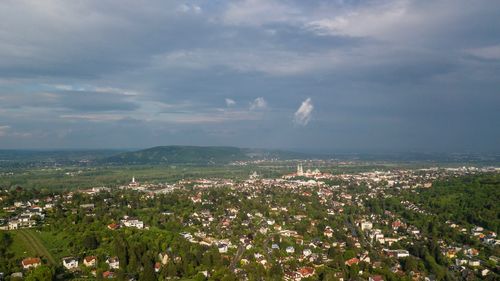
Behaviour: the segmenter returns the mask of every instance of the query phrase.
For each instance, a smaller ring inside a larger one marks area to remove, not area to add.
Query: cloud
[[[249,109],[252,110],[256,110],[263,109],[267,108],[267,104],[266,100],[262,97],[259,97],[250,103],[250,105]]]
[[[186,4],[186,3],[178,6],[177,10],[184,13],[190,13],[199,14],[202,12],[202,8],[200,6],[192,4]]]
[[[312,112],[313,112],[314,107],[312,103],[311,98],[308,98],[304,101],[303,101],[301,105],[295,113],[294,116],[294,120],[293,118],[294,123],[298,125],[305,126],[310,122]]]
[[[236,103],[233,99],[227,98],[226,97],[225,102],[227,107],[230,107],[235,105]]]
[[[110,1],[94,0],[81,1],[39,0],[18,1],[0,1],[0,125],[9,124],[13,129],[1,128],[0,147],[77,146],[125,146],[142,147],[167,140],[179,143],[189,143],[194,139],[211,144],[297,147],[309,142],[328,147],[333,145],[330,139],[342,137],[338,147],[373,146],[375,142],[364,136],[379,134],[380,147],[407,146],[421,142],[420,147],[426,149],[441,141],[455,143],[458,148],[497,149],[500,94],[500,54],[498,46],[500,15],[500,1],[478,0],[472,4],[466,0],[375,0],[367,1],[235,0],[209,1],[193,0],[171,1],[152,0],[147,6],[138,1],[129,1],[117,9]],[[314,126],[308,125],[311,133],[303,136],[291,126],[282,126],[293,119],[293,124],[308,124],[307,104],[298,111],[296,102],[308,97],[315,102]],[[16,140],[15,132],[35,132],[33,139]],[[205,132],[231,131],[231,139]],[[252,134],[267,135],[254,144],[249,141]],[[125,122],[139,132],[132,136]],[[437,122],[423,122],[432,116]],[[140,120],[140,125],[124,118]],[[72,128],[73,134],[60,134]],[[51,136],[62,136],[56,143]],[[160,130],[175,132],[161,135]],[[320,111],[318,105],[331,110]]]
[[[0,127],[0,137],[2,136],[6,136],[7,134],[7,130],[11,129],[9,128],[11,127],[7,125],[3,125],[1,126]]]
[[[491,60],[500,60],[500,45],[492,45],[494,46],[489,46],[485,47],[472,49],[468,50],[468,53],[472,54],[474,56],[482,59]]]
[[[181,68],[200,71],[216,67],[226,67],[233,71],[247,73],[258,72],[270,75],[281,76],[290,76],[313,72],[337,67],[343,54],[336,50],[325,50],[313,52],[295,51],[270,49],[248,50],[243,48],[235,50],[231,49],[224,51],[207,49],[201,50],[182,50],[154,56],[153,60],[155,65],[162,69]]]
[[[243,1],[231,1],[223,16],[224,22],[228,24],[241,25],[249,25],[258,26],[273,22],[287,22],[300,15],[301,11],[296,6],[283,3],[273,0],[245,0]]]
[[[81,120],[85,120],[95,122],[96,122],[119,121],[127,118],[128,117],[116,114],[67,114],[65,115],[61,115],[60,118],[65,119]]]
[[[342,35],[360,37],[366,37],[385,38],[389,37],[400,31],[399,25],[403,24],[406,26],[418,23],[423,20],[423,17],[415,17],[415,14],[410,11],[411,1],[380,1],[375,4],[368,4],[364,6],[354,7],[335,16],[318,19],[314,19],[305,23],[305,27],[321,35]]]

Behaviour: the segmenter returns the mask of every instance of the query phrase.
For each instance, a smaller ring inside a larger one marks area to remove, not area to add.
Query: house
[[[374,227],[373,226],[372,222],[366,221],[364,221],[360,223],[360,227],[362,231],[366,230],[370,230]]]
[[[306,257],[310,256],[312,253],[313,252],[309,249],[304,249],[303,251],[303,255]]]
[[[314,275],[315,269],[312,267],[303,267],[299,269],[298,272],[302,278],[307,278],[313,275]]]
[[[137,219],[128,217],[129,216],[125,216],[124,219],[121,220],[121,224],[122,224],[127,227],[133,227],[139,229],[143,229],[144,227],[144,222]]]
[[[8,225],[8,229],[10,230],[14,230],[19,228],[19,224],[17,220],[12,220],[14,221],[9,221]]]
[[[107,228],[111,230],[115,230],[119,228],[119,225],[115,223],[112,223],[108,225]]]
[[[351,266],[355,264],[357,264],[361,261],[357,258],[352,258],[348,260],[344,263],[348,266]]]
[[[367,280],[372,281],[384,281],[383,277],[379,275],[377,275],[373,276],[369,277],[369,279]]]
[[[227,253],[228,249],[228,245],[224,243],[222,243],[218,245],[219,254],[220,253]]]
[[[119,269],[120,267],[120,265],[118,257],[111,257],[107,259],[106,262],[108,265],[110,269]]]
[[[469,260],[469,266],[476,267],[480,266],[480,261],[478,260]]]
[[[483,269],[481,272],[481,276],[483,276],[483,277],[489,274],[490,270],[488,269]]]
[[[154,266],[154,269],[157,274],[159,272],[161,268],[161,264],[160,262],[156,262]]]
[[[392,225],[393,230],[395,230],[399,229],[402,225],[401,221],[397,220],[393,222]]]
[[[329,238],[331,238],[333,235],[333,229],[332,231],[331,227],[327,226],[326,228],[325,226],[324,234],[323,232],[324,236],[325,236]]]
[[[97,258],[94,256],[88,256],[84,258],[83,262],[86,267],[92,267],[96,266],[97,262]]]
[[[292,254],[296,251],[295,250],[293,246],[289,246],[286,248],[286,252],[290,254]]]
[[[163,265],[166,265],[168,263],[169,257],[167,253],[163,254],[161,252],[158,256],[161,261],[162,266]]]
[[[62,261],[63,265],[66,269],[71,270],[78,268],[78,260],[76,258],[70,257],[66,257],[62,259]]]
[[[40,258],[33,258],[29,257],[31,258],[26,258],[22,260],[22,265],[25,270],[38,267],[40,264],[41,266],[41,262]]]
[[[402,258],[409,257],[409,252],[407,250],[403,250],[401,249],[395,250],[383,249],[387,256],[391,257]]]

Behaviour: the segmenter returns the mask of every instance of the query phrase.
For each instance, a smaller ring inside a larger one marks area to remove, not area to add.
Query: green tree
[[[25,280],[28,281],[48,281],[53,280],[54,276],[54,274],[51,268],[47,266],[39,266],[30,272],[28,276],[27,276]]]

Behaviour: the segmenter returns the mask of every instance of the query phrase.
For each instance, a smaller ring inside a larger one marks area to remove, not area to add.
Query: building
[[[409,257],[409,252],[406,250],[398,249],[400,250],[395,250],[383,249],[387,256],[391,257],[402,258]]]
[[[222,243],[218,245],[218,249],[219,253],[227,253],[228,249],[228,245],[224,243]]]
[[[297,167],[297,176],[302,176],[304,175],[303,168],[302,164],[298,164]]]
[[[29,257],[31,258],[26,258],[22,260],[22,265],[23,269],[27,270],[28,269],[35,268],[41,265],[41,261],[40,258],[33,258]]]
[[[364,221],[360,223],[360,227],[362,231],[366,230],[370,230],[374,227],[373,226],[372,222],[366,221]]]
[[[144,222],[137,219],[126,216],[127,217],[123,217],[125,218],[121,220],[121,224],[127,227],[133,227],[139,229],[143,229],[144,227]]]
[[[120,267],[120,265],[118,257],[111,257],[106,260],[106,262],[108,265],[110,269],[119,269]]]
[[[78,265],[79,263],[77,259],[72,257],[65,257],[67,258],[63,258],[62,261],[63,265],[66,269],[71,270],[78,268]]]
[[[136,181],[134,176],[133,178],[132,176],[132,180],[129,184],[129,187],[134,188],[138,187],[140,185],[139,182]]]
[[[97,262],[97,257],[93,256],[89,256],[85,257],[83,261],[84,265],[88,267],[92,267],[96,266]]]

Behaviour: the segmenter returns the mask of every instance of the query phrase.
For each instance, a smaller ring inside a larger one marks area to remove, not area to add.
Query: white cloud
[[[60,115],[60,118],[64,119],[75,120],[85,120],[94,122],[98,122],[117,121],[122,120],[126,118],[127,117],[122,115],[116,114],[66,114],[64,115]]]
[[[306,28],[320,35],[340,35],[382,38],[387,39],[393,37],[395,33],[399,33],[402,25],[407,26],[422,22],[422,18],[409,13],[409,8],[410,2],[402,0],[400,1],[390,1],[384,4],[378,3],[378,5],[370,5],[344,12],[332,17],[317,19],[313,19],[305,24]]]
[[[267,108],[267,103],[263,97],[259,97],[250,103],[250,110],[254,110],[263,109]]]
[[[192,4],[181,4],[183,5],[179,5],[177,9],[179,12],[188,13],[200,14],[202,12],[202,8],[200,6]]]
[[[115,94],[127,96],[136,96],[140,94],[137,92],[125,89],[106,86],[104,87],[99,87],[84,85],[85,86],[79,85],[79,86],[63,84],[55,84],[51,85],[49,84],[46,86],[52,87],[58,90],[69,91],[84,92],[86,91],[91,92],[95,92],[107,94]]]
[[[235,105],[236,103],[233,99],[227,98],[226,97],[225,102],[227,107],[230,107]]]
[[[312,110],[313,112],[314,107],[312,103],[311,98],[308,98],[304,101],[303,101],[301,105],[295,113],[294,116],[294,123],[298,125],[306,126],[309,122],[311,118]]]

